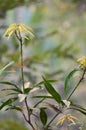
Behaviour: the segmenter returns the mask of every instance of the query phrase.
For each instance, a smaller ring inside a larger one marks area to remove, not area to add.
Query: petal
[[[25,94],[18,94],[19,102],[23,102],[27,95]]]

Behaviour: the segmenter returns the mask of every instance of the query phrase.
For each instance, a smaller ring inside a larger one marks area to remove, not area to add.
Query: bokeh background
[[[65,76],[75,67],[75,68],[78,66],[76,62],[77,58],[82,57],[80,56],[86,55],[86,0],[0,0],[0,68],[1,68],[5,65],[11,61],[15,61],[15,64],[11,69],[9,73],[8,72],[4,74],[0,78],[0,80],[9,80],[14,82],[19,83],[20,79],[19,78],[19,73],[20,63],[19,61],[20,57],[20,53],[19,49],[18,42],[15,37],[13,37],[9,40],[3,36],[4,33],[6,29],[10,24],[15,23],[23,23],[30,26],[34,31],[34,33],[35,37],[30,41],[25,41],[24,50],[24,64],[25,82],[29,81],[33,84],[34,84],[40,81],[41,81],[42,74],[43,75],[50,79],[57,79],[59,83],[55,84],[57,90],[63,95],[64,91],[63,92]],[[75,102],[82,104],[85,108],[86,106],[86,84],[85,79],[84,81],[79,87],[74,94],[72,98]],[[19,114],[13,111],[8,113],[1,110],[0,115],[0,121],[9,120],[7,119],[16,121],[14,120],[20,119],[22,122],[23,120]],[[75,113],[80,117],[80,122],[84,125],[83,130],[85,130],[86,117],[79,113]],[[0,93],[0,98],[4,98],[6,94]],[[6,128],[6,130],[14,130],[17,128]],[[7,122],[4,123],[7,124]],[[5,128],[2,129],[5,130]],[[3,87],[2,85],[1,88]]]

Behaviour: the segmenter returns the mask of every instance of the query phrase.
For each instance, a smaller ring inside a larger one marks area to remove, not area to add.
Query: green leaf
[[[44,81],[44,84],[47,90],[58,103],[61,103],[61,97],[59,93],[57,93],[57,92],[51,84],[43,77]]]
[[[4,107],[11,104],[17,100],[19,98],[17,97],[13,97],[15,98],[11,98],[2,103],[1,107],[0,105],[0,110]]]
[[[52,104],[48,103],[47,102],[48,108],[52,108],[54,111],[58,112],[58,114],[63,112],[59,109],[57,108],[59,107]]]
[[[43,95],[45,96],[33,96],[33,98],[45,98],[43,99],[48,98],[52,98],[50,99],[54,98],[51,96],[47,96]]]
[[[37,87],[35,86],[39,86],[45,83],[44,82],[44,81],[42,81],[38,83],[34,86]],[[46,80],[50,83],[57,82],[59,80]]]
[[[22,110],[20,106],[10,106],[12,107],[8,107],[5,111],[10,110],[16,110],[22,112]]]
[[[69,87],[69,82],[71,78],[72,76],[73,78],[73,76],[78,70],[79,69],[75,69],[71,71],[68,75],[65,80],[65,83],[64,90],[67,95],[68,90],[70,86]]]
[[[45,98],[42,99],[35,104],[33,108],[37,107],[39,104],[45,100]]]
[[[43,125],[46,125],[47,121],[47,115],[43,107],[42,109],[41,107],[40,112],[40,118]]]
[[[84,109],[83,106],[76,104],[75,105],[72,101],[71,103],[71,106],[81,109],[84,111],[86,111],[85,107]]]
[[[32,88],[25,88],[24,91],[25,94],[27,94],[31,91],[29,90],[32,90]]]
[[[73,109],[78,111],[85,115],[86,115],[86,109],[84,108],[82,108],[84,107],[78,104],[73,104],[75,103],[71,102],[71,106],[70,109]]]
[[[0,76],[5,70],[6,69],[15,63],[13,61],[9,63],[4,67],[0,70]]]
[[[13,90],[17,92],[22,93],[21,89],[15,84],[10,82],[2,81],[4,82],[0,82],[0,84],[10,85],[11,86],[15,87],[15,89],[11,88],[13,89],[9,89],[9,90]],[[5,90],[4,88],[3,90]]]
[[[86,110],[80,109],[82,108],[73,107],[69,109],[71,109],[77,110],[78,111],[85,115],[86,115]]]

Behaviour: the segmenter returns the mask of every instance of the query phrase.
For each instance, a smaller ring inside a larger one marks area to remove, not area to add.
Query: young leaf
[[[43,77],[44,81],[44,84],[47,90],[58,103],[61,103],[61,97],[59,93],[57,93],[57,92],[51,84]]]
[[[4,107],[11,104],[17,100],[19,98],[15,97],[13,98],[11,98],[2,103],[1,107],[0,105],[0,110]]]
[[[65,80],[65,84],[64,89],[65,93],[67,94],[69,87],[69,82],[71,78],[78,70],[79,69],[75,69],[71,71],[68,75]]]
[[[43,125],[46,125],[47,121],[47,115],[43,107],[42,109],[41,107],[40,112],[40,118]]]

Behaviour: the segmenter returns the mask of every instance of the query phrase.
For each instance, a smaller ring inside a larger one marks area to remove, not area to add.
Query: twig
[[[72,95],[75,91],[81,82],[83,81],[85,73],[86,73],[86,67],[83,71],[83,73],[79,81],[73,90],[68,97],[67,100],[69,100]]]

